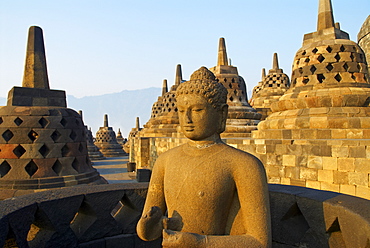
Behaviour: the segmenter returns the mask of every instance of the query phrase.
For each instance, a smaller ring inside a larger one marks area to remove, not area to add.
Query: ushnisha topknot
[[[201,68],[197,70],[191,75],[190,80],[180,84],[176,91],[176,97],[185,94],[197,94],[202,96],[206,98],[209,103],[217,110],[225,104],[226,104],[227,98],[227,90],[222,84],[218,82],[214,74],[205,67],[201,67]]]

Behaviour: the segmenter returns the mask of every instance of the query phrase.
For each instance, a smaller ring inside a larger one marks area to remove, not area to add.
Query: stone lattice
[[[228,96],[227,103],[229,106],[228,118],[225,132],[221,135],[224,137],[229,136],[248,137],[251,131],[257,129],[257,125],[261,118],[261,114],[257,113],[257,111],[249,105],[246,90],[246,84],[243,78],[239,76],[237,68],[228,64],[225,42],[224,38],[220,38],[219,43],[218,61],[217,66],[208,69],[213,72],[219,82],[223,84],[228,91]]]
[[[100,150],[102,154],[106,157],[118,157],[127,155],[122,148],[122,145],[118,144],[116,137],[116,135],[112,127],[109,127],[108,122],[108,116],[109,115],[105,114],[104,119],[104,123],[103,127],[100,127],[96,134],[95,142],[94,143]]]
[[[273,68],[269,70],[269,73],[264,77],[262,82],[258,89],[256,89],[252,99],[251,104],[258,112],[262,114],[262,120],[267,119],[265,118],[272,113],[270,108],[271,104],[279,100],[279,99],[289,88],[290,84],[289,77],[284,73],[282,69],[279,68],[277,54],[275,52],[273,60]]]
[[[42,30],[34,26],[29,29],[29,35],[24,76],[22,87],[14,87],[9,93],[7,106],[0,107],[0,188],[2,192],[1,198],[5,198],[19,193],[19,190],[26,190],[22,193],[28,193],[41,189],[69,186],[86,183],[99,183],[103,182],[97,171],[91,165],[87,152],[86,138],[84,125],[80,115],[72,109],[66,108],[65,91],[50,90],[47,72]]]

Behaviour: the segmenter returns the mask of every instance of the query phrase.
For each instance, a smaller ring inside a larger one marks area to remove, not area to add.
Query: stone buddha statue
[[[270,210],[265,170],[260,161],[252,155],[229,146],[222,142],[220,135],[225,129],[228,107],[226,103],[227,91],[222,84],[218,83],[214,75],[207,68],[203,67],[192,74],[190,81],[180,84],[176,92],[176,97],[180,124],[182,131],[190,142],[167,151],[159,156],[153,168],[152,175],[142,216],[137,225],[137,233],[142,240],[154,240],[163,236],[162,247],[271,247]]]

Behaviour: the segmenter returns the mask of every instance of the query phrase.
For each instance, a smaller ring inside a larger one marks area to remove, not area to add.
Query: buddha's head
[[[205,67],[201,67],[191,75],[190,80],[181,84],[176,91],[176,97],[179,119],[181,128],[185,136],[190,139],[197,141],[206,140],[216,134],[220,134],[225,130],[228,106],[226,103],[227,97],[227,90],[222,84],[217,81],[213,73]]]

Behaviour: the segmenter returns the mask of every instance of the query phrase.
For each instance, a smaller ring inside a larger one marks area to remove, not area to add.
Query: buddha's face
[[[220,128],[220,124],[222,121],[222,112],[215,109],[203,96],[195,94],[185,94],[177,97],[177,105],[180,124],[182,130],[185,136],[189,139],[199,141],[204,140],[210,137],[214,134],[217,133]]]

